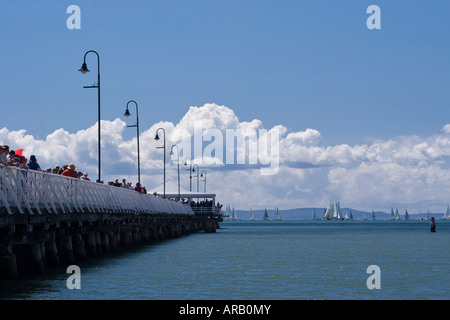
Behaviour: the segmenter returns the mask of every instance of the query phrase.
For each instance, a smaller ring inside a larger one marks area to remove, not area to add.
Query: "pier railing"
[[[4,208],[9,215],[16,214],[35,214],[52,213],[56,214],[63,213],[119,213],[152,214],[164,213],[169,214],[193,214],[192,208],[181,203],[141,193],[131,190],[63,176],[31,170],[26,170],[15,167],[0,165],[0,208]]]

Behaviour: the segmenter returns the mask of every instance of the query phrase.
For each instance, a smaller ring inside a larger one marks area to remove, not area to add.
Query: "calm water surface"
[[[141,246],[125,253],[115,254],[81,264],[81,290],[69,290],[66,285],[67,275],[64,270],[55,270],[43,277],[0,283],[0,299],[154,299],[177,300],[181,299],[196,300],[268,299],[281,300],[316,299],[450,299],[450,221],[437,220],[437,233],[429,233],[429,222],[413,221],[392,222],[388,221],[237,221],[223,222],[215,234],[198,233],[152,245]],[[368,290],[366,283],[368,276],[367,267],[371,265],[378,265],[381,271],[381,290]]]

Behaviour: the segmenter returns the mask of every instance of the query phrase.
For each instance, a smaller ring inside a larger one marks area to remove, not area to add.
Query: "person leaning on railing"
[[[27,164],[27,165],[30,170],[43,171],[40,167],[34,154],[30,156],[30,160]]]

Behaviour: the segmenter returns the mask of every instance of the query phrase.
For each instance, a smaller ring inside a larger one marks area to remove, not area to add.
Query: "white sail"
[[[231,220],[238,220],[237,214],[236,213],[234,208],[233,206]]]
[[[330,205],[330,210],[331,218],[333,219],[337,219],[337,211],[334,204],[332,202]]]
[[[252,209],[251,208],[250,215],[250,220],[255,220],[254,214]]]
[[[231,212],[229,204],[228,204],[226,208],[226,212],[224,217],[228,220],[231,220]]]
[[[282,220],[280,215],[278,207],[275,209],[275,213],[274,220]]]
[[[367,220],[367,214],[364,210],[364,212],[362,220]]]
[[[395,216],[393,208],[391,208],[391,216],[390,220],[395,220]]]
[[[342,220],[344,218],[342,214],[340,206],[340,202],[338,200],[336,203],[336,218],[340,220]]]
[[[316,213],[314,208],[312,215],[312,220],[317,220],[317,218]]]
[[[395,214],[395,220],[401,220],[398,210],[399,209],[396,209]]]
[[[331,217],[330,213],[330,209],[329,208],[327,209],[326,210],[323,217],[325,219],[330,219]]]
[[[447,208],[445,213],[443,217],[443,219],[450,219],[450,206],[448,205],[447,204]]]

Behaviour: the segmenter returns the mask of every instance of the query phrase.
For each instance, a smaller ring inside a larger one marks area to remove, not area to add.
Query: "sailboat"
[[[224,218],[228,219],[226,220],[231,220],[230,206],[228,204],[226,208],[226,214],[225,212]]]
[[[395,216],[395,220],[401,220],[398,210],[399,209],[396,209]]]
[[[405,215],[405,220],[411,220],[407,210],[406,208]]]
[[[345,219],[344,218],[342,214],[339,201],[337,201],[335,206],[335,210],[334,215],[333,214],[334,219],[341,220]]]
[[[274,220],[282,220],[280,215],[278,207],[275,209],[275,213]]]
[[[250,220],[255,220],[255,217],[252,209],[251,208],[250,215]]]
[[[448,204],[447,207],[445,214],[444,212],[444,215],[442,219],[450,219],[450,208]]]
[[[395,220],[395,216],[393,208],[391,208],[391,215],[390,220]]]
[[[312,220],[322,220],[319,218],[317,218],[316,212],[314,208],[312,215]]]
[[[367,220],[367,214],[364,210],[364,212],[362,220],[365,220],[363,221]]]
[[[372,220],[376,220],[375,214],[373,209],[372,211]]]
[[[235,211],[234,206],[232,210],[231,220],[239,220]]]
[[[265,210],[263,220],[270,220],[269,216],[266,209]]]
[[[330,203],[330,208],[326,209],[324,213],[323,219],[325,219],[330,220],[331,218],[331,205]]]

